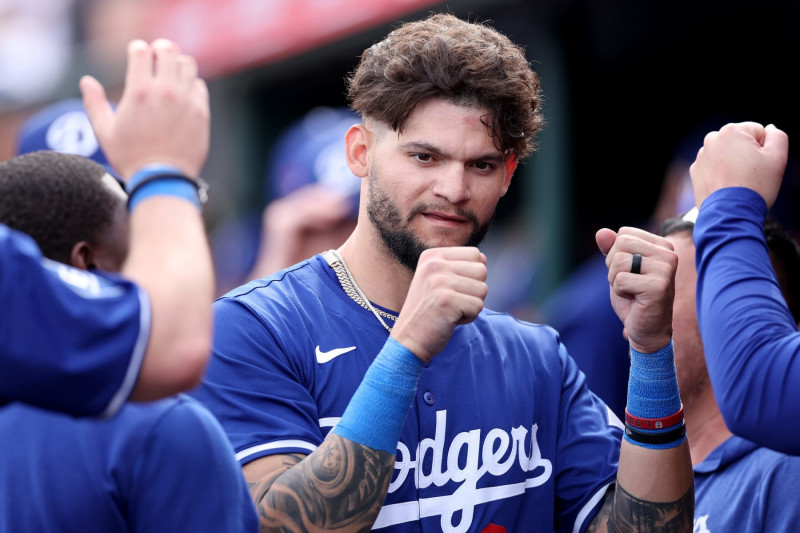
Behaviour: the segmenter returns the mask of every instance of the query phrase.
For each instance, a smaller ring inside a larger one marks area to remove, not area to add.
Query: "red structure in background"
[[[147,38],[166,37],[178,43],[182,50],[197,59],[203,77],[217,77],[255,65],[277,61],[305,51],[320,47],[346,36],[392,20],[398,20],[401,16],[441,2],[437,0],[163,0],[149,3],[144,26],[150,34]]]

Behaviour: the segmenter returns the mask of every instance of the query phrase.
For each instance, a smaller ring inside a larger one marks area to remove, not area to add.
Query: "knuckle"
[[[134,101],[140,104],[144,104],[148,101],[150,97],[150,93],[146,87],[139,87],[134,90],[132,96]]]
[[[160,95],[161,99],[170,104],[174,104],[180,100],[180,94],[173,85],[169,84],[165,84],[161,86]]]

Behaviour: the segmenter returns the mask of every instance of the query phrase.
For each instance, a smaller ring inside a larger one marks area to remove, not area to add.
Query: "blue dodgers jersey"
[[[607,486],[615,480],[622,426],[605,404],[585,387],[585,379],[550,328],[521,322],[508,315],[485,311],[473,323],[457,327],[447,347],[423,369],[398,447],[395,469],[386,500],[374,528],[383,531],[517,531],[582,531],[598,509]],[[204,383],[193,394],[213,412],[227,432],[242,464],[272,453],[313,452],[338,421],[372,361],[389,335],[375,317],[348,297],[321,255],[271,276],[244,286],[215,301],[215,346]]]
[[[146,294],[132,283],[110,274],[86,272],[43,258],[34,241],[28,236],[0,224],[0,297],[4,310],[0,326],[0,358],[3,370],[0,374],[0,403],[18,401],[79,416],[90,415],[111,415],[126,401],[137,379],[150,331],[150,305]]]
[[[207,410],[186,395],[150,403],[125,404],[115,417],[104,420],[77,418],[16,403],[0,408],[0,492],[0,531],[34,533],[109,533],[134,532],[142,533],[200,531],[255,533],[258,529],[256,512],[239,466],[222,428]]]
[[[703,462],[694,467],[695,479],[695,506],[694,533],[749,532],[783,532],[796,531],[800,520],[800,507],[797,503],[797,495],[800,490],[800,457],[787,455],[765,448],[736,436],[732,436],[712,451]]]

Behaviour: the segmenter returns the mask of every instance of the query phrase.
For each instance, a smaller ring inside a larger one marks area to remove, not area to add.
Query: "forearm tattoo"
[[[324,443],[314,452],[304,458],[300,455],[286,455],[285,469],[278,470],[271,476],[250,484],[250,489],[259,512],[261,531],[324,531],[328,530],[369,531],[377,516],[385,497],[393,470],[395,456],[386,452],[374,450],[331,433]]]
[[[684,532],[692,533],[693,527],[694,505],[694,489],[692,485],[685,495],[676,501],[661,503],[645,501],[637,498],[630,494],[617,483],[616,491],[612,485],[607,495],[603,506],[587,529],[587,533],[608,531],[613,533],[632,532],[651,532],[655,531],[667,533]]]

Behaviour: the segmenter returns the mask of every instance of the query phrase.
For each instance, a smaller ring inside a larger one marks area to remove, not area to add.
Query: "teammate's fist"
[[[782,131],[771,125],[765,127],[753,121],[726,125],[718,131],[711,132],[704,138],[704,143],[690,169],[696,205],[700,206],[709,195],[720,188],[733,187],[747,187],[762,195],[769,208],[775,202],[782,180],[788,157],[788,136]]]

